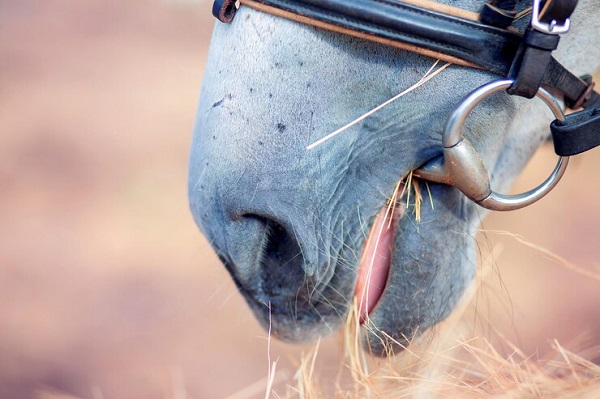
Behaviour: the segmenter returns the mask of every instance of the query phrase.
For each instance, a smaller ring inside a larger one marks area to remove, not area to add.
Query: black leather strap
[[[528,98],[533,98],[539,90],[546,72],[548,66],[552,59],[551,52],[557,48],[560,37],[557,35],[548,34],[528,28],[525,33],[520,47],[514,60],[509,75],[510,78],[514,79],[514,84],[507,90],[509,94],[522,96]]]
[[[542,85],[551,88],[556,88],[563,93],[566,105],[572,109],[594,107],[600,104],[600,94],[592,90],[594,85],[589,76],[579,78],[570,72],[556,60],[552,58],[545,72]]]
[[[530,85],[528,96],[537,83],[563,92],[568,106],[581,105],[586,107],[598,100],[599,94],[589,91],[589,83],[572,74],[548,54],[540,55],[541,50],[527,56],[524,51],[518,54],[522,36],[516,32],[487,25],[483,23],[393,0],[241,0],[241,4],[256,8],[292,19],[302,19],[302,22],[344,32],[380,42],[406,44],[431,52],[463,60],[468,64],[480,67],[502,76],[507,76],[516,57],[528,57],[535,61],[529,65],[536,65],[535,60],[543,58],[547,66],[542,66],[535,71],[535,83]],[[571,13],[578,0],[548,0],[542,13],[555,19]],[[217,0],[213,8],[215,15],[226,16],[222,19],[225,23],[232,18],[235,11],[234,0]],[[545,41],[538,37],[531,37],[532,44]],[[509,4],[511,0],[503,0],[502,6]],[[537,47],[547,47],[546,43]],[[498,0],[494,4],[501,4]]]
[[[550,125],[551,129],[555,151],[559,156],[569,156],[578,154],[600,145],[600,106],[595,108],[591,108],[571,114],[566,116],[563,122],[556,120]]]
[[[546,23],[550,23],[553,19],[559,25],[564,24],[566,20],[570,17],[578,3],[578,0],[546,0],[542,8],[540,16],[540,20]]]
[[[502,28],[506,28],[512,24],[517,14],[515,8],[517,0],[490,0],[484,4],[480,12],[480,20],[486,24]]]
[[[241,2],[248,5],[258,4],[296,15],[331,26],[346,29],[366,35],[381,38],[393,42],[399,42],[458,58],[498,74],[506,76],[513,58],[519,46],[520,36],[516,33],[484,24],[477,21],[468,20],[393,0],[253,0]]]
[[[228,23],[232,21],[234,17],[237,10],[237,0],[215,0],[213,4],[212,11],[213,16],[220,20],[221,22]]]
[[[490,0],[484,8],[482,20],[488,24],[393,0],[216,0],[213,6],[213,14],[223,22],[230,22],[233,18],[239,2],[257,9],[317,26],[404,48],[425,50],[425,54],[444,55],[464,61],[466,65],[477,66],[503,76],[511,76],[515,81],[509,93],[533,98],[540,86],[556,89],[563,93],[567,106],[573,109],[583,107],[588,109],[567,116],[564,122],[554,121],[551,126],[556,154],[564,156],[574,155],[600,145],[600,95],[593,91],[592,79],[578,78],[551,57],[551,52],[557,47],[559,38],[551,29],[534,30],[530,27],[523,35],[496,26],[508,26],[514,7],[514,0]],[[576,6],[578,0],[546,0],[539,15],[540,20],[551,28],[553,24],[564,25]]]

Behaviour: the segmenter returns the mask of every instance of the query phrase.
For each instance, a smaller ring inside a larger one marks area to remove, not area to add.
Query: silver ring
[[[463,134],[464,124],[468,116],[475,106],[493,94],[506,89],[512,85],[514,81],[509,78],[488,83],[470,93],[458,106],[447,121],[443,137],[443,158],[431,161],[416,171],[415,175],[431,181],[452,185],[458,189],[469,198],[481,206],[488,209],[501,211],[514,210],[530,205],[540,199],[553,189],[563,175],[568,164],[568,157],[560,157],[552,173],[542,184],[527,192],[515,195],[507,195],[494,192],[491,188],[488,172],[479,155]],[[547,90],[540,88],[536,95],[551,109],[556,119],[564,121],[564,113],[559,103]]]

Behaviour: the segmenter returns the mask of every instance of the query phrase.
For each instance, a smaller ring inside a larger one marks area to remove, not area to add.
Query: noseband
[[[527,206],[538,200],[554,188],[566,170],[568,157],[588,150],[600,145],[600,95],[593,90],[594,84],[590,76],[576,77],[551,56],[562,34],[569,30],[571,15],[579,0],[532,0],[531,7],[521,12],[516,11],[517,0],[489,0],[477,13],[425,0],[217,0],[213,3],[213,14],[224,23],[231,23],[240,5],[303,23],[422,54],[456,64],[487,70],[502,77],[473,91],[460,102],[447,121],[443,136],[443,155],[430,161],[415,171],[415,175],[428,180],[453,186],[479,205],[492,210],[513,210]],[[479,155],[462,133],[464,122],[473,108],[491,94],[504,90],[510,94],[528,98],[539,97],[548,105],[556,118],[550,126],[558,162],[550,177],[535,189],[518,195],[504,195],[492,191],[488,173]],[[565,116],[560,105],[549,91],[561,93],[568,108],[579,111]],[[529,23],[518,29],[523,17],[530,14]]]

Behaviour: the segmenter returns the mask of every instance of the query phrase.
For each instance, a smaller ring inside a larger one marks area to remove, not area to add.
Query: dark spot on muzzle
[[[287,128],[285,124],[281,123],[277,123],[277,130],[279,133],[283,133],[286,129]]]

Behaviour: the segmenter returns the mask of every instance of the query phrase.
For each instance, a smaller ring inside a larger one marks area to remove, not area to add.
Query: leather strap
[[[544,22],[549,23],[553,20],[560,25],[564,24],[566,20],[570,17],[574,10],[579,0],[547,0],[544,4],[540,14],[540,20]]]
[[[222,22],[227,23],[231,22],[239,5],[237,0],[215,0],[213,4],[212,11],[213,16],[214,16]]]
[[[485,69],[502,76],[508,76],[515,57],[527,57],[534,60],[543,58],[546,65],[535,71],[535,81],[528,90],[538,84],[561,91],[568,106],[581,105],[585,107],[600,101],[598,94],[590,90],[590,84],[574,75],[548,54],[542,55],[540,50],[529,55],[518,53],[523,36],[511,29],[502,29],[476,21],[478,14],[426,0],[405,0],[401,2],[394,0],[241,0],[241,5],[303,23],[426,55],[457,64]],[[571,13],[578,0],[547,0],[541,14],[556,20]],[[215,5],[220,2],[227,10],[212,10],[216,16],[225,14],[229,17],[238,3],[230,0],[216,0]],[[540,47],[548,47],[540,37],[533,37],[529,39]],[[510,0],[492,2],[498,5],[510,4]]]
[[[490,0],[484,4],[480,12],[480,20],[486,24],[502,28],[506,28],[511,26],[517,14],[515,8],[517,0]]]
[[[482,8],[480,13],[480,17],[481,21],[489,25],[495,26],[501,28],[506,28],[512,24],[517,14],[515,10],[507,10],[499,7],[495,5],[490,2],[484,4]]]
[[[509,75],[514,81],[512,86],[506,91],[512,95],[519,95],[528,98],[534,98],[540,87],[548,66],[552,59],[551,52],[556,49],[560,38],[558,35],[547,34],[528,28],[524,33],[521,45],[513,62]]]
[[[550,125],[556,154],[562,156],[570,156],[578,154],[600,145],[600,107],[583,110],[566,116],[563,122],[556,120]]]
[[[243,5],[300,22],[417,52],[462,65],[475,66],[506,76],[520,43],[520,38],[517,33],[483,24],[479,22],[393,0],[364,0],[360,1],[338,0],[242,0]]]
[[[545,87],[556,88],[563,93],[566,106],[572,109],[595,107],[600,105],[600,96],[597,92],[593,91],[594,84],[589,76],[585,76],[581,78],[574,75],[570,72],[556,60],[552,58],[546,70],[542,83]]]

